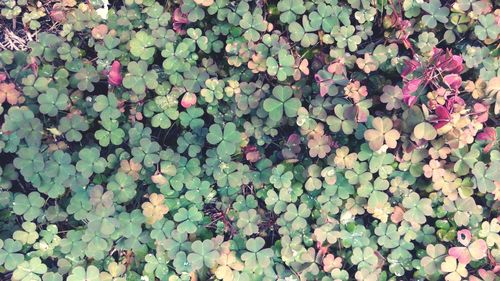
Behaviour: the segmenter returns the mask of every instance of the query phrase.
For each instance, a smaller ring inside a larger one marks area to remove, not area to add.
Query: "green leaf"
[[[143,60],[148,60],[154,56],[155,50],[154,44],[155,42],[154,37],[145,32],[141,30],[135,34],[134,38],[130,42],[130,50],[133,55],[142,59]]]
[[[413,131],[414,135],[417,139],[422,139],[430,141],[431,140],[435,139],[437,135],[437,131],[436,130],[431,124],[426,122],[421,122],[423,123],[420,123],[415,127]]]

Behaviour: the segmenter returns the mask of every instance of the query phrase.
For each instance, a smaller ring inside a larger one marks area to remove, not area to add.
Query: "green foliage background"
[[[44,281],[203,280],[496,280],[500,267],[499,205],[500,191],[500,158],[497,119],[500,108],[499,10],[497,1],[359,0],[192,0],[56,1],[7,0],[0,2],[0,106],[0,222],[0,280]]]

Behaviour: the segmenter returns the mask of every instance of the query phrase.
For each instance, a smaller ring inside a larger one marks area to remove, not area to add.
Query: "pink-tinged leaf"
[[[400,223],[403,219],[404,215],[404,211],[401,207],[397,206],[395,206],[393,212],[390,217],[391,221],[396,224]]]
[[[463,61],[462,57],[457,55],[453,55],[452,58],[452,65],[451,63],[452,70],[450,70],[456,73],[460,73],[462,72],[464,68],[463,65]]]
[[[328,92],[329,90],[329,85],[328,85],[324,83],[320,85],[320,96],[324,97]]]
[[[260,154],[256,146],[252,145],[249,145],[245,147],[243,151],[244,151],[246,160],[252,163],[254,163],[260,160]]]
[[[189,21],[186,14],[182,13],[180,8],[176,8],[174,11],[173,17],[173,21],[178,23],[185,24],[189,23]]]
[[[300,153],[301,149],[300,145],[301,141],[299,135],[294,133],[289,136],[286,143],[285,142],[285,146],[282,150],[282,153],[284,158],[289,160],[294,159],[296,158],[298,153]]]
[[[470,244],[472,236],[470,231],[467,229],[463,229],[457,232],[457,239],[463,246],[467,246]]]
[[[163,185],[169,182],[168,181],[161,173],[160,173],[158,172],[151,176],[152,183],[153,182],[158,185]]]
[[[441,66],[442,70],[447,72],[459,74],[463,71],[463,60],[461,56],[455,55],[451,55],[451,52],[448,52],[448,54],[444,56],[443,61]]]
[[[412,73],[421,65],[420,62],[419,62],[415,60],[409,60],[405,61],[405,64],[401,74],[402,77],[406,77],[408,74]]]
[[[37,59],[34,57],[32,57],[30,62],[29,66],[32,70],[35,76],[39,75],[38,74],[38,70],[39,68]]]
[[[287,145],[291,146],[295,146],[299,145],[301,141],[300,142],[300,137],[299,135],[294,133],[295,134],[292,134],[288,137],[287,141]]]
[[[191,93],[187,92],[189,93],[184,94],[184,95],[181,101],[181,106],[187,109],[188,108],[192,106],[197,103],[197,98],[195,94]]]
[[[119,61],[115,60],[112,64],[111,66],[111,70],[109,71],[108,78],[108,83],[114,86],[120,86],[122,83],[123,78],[121,72],[121,64]]]
[[[451,51],[449,50],[445,52],[441,49],[437,48],[434,48],[433,53],[433,59],[435,63],[436,67],[440,68],[442,72],[453,73],[458,74],[462,72],[464,68],[463,65],[463,61],[462,57],[457,55],[453,55]]]
[[[318,73],[314,75],[315,80],[318,84],[322,82],[323,80],[319,74]]]
[[[491,127],[488,127],[484,128],[483,132],[482,132],[477,135],[477,139],[480,140],[484,141],[488,141],[492,142],[496,140],[497,136],[495,128]]]
[[[103,24],[99,24],[92,29],[91,34],[93,38],[99,40],[103,39],[105,35],[109,32],[109,29],[107,25]]]
[[[468,264],[472,260],[478,260],[486,257],[488,248],[486,243],[483,239],[479,239],[471,243],[472,237],[471,233],[468,229],[464,229],[457,232],[457,240],[465,247],[453,247],[449,249],[448,254],[458,259],[459,263],[464,264]]]
[[[341,62],[334,62],[328,66],[327,71],[335,75],[341,75],[345,74],[345,65]]]
[[[318,256],[323,257],[324,257],[324,256],[328,251],[328,246],[322,246],[322,243],[318,241],[317,243],[316,241],[316,248],[318,248]]]
[[[446,106],[449,111],[453,111],[455,107],[463,107],[465,106],[465,102],[462,98],[457,95],[456,95],[449,97],[446,103]]]
[[[185,30],[183,30],[183,25],[188,24],[189,22],[187,15],[181,12],[180,8],[176,8],[174,11],[173,18],[173,28],[175,32],[181,35],[187,34]]]
[[[465,247],[453,247],[449,249],[448,254],[453,257],[454,257],[462,264],[466,264],[470,263],[471,259],[468,249]]]
[[[0,82],[1,82],[5,81],[7,77],[6,73],[2,72],[0,72]]]
[[[403,92],[403,99],[404,103],[411,107],[412,106],[417,102],[418,98],[417,96],[413,95],[418,89],[421,85],[423,80],[422,78],[417,78],[409,81],[404,85],[402,90]]]
[[[483,239],[479,239],[475,241],[468,247],[468,249],[472,258],[472,260],[479,260],[485,257],[486,257],[487,252],[488,248],[486,243]]]
[[[66,12],[62,10],[57,8],[53,8],[50,13],[49,15],[53,21],[61,23],[65,21],[66,21]]]
[[[143,114],[140,112],[138,112],[134,115],[135,119],[135,120],[140,121],[144,120],[143,119]]]
[[[5,101],[11,105],[14,105],[25,100],[22,96],[21,98],[21,92],[17,90],[15,84],[13,83],[0,83],[0,105],[4,103]]]
[[[333,83],[333,82],[330,78],[330,80],[323,79],[319,74],[315,74],[314,77],[319,86],[320,90],[320,96],[324,97],[328,92],[330,87]]]
[[[403,95],[403,102],[409,106],[410,107],[411,107],[416,104],[416,103],[418,99],[416,96],[407,95]]]
[[[435,129],[438,129],[444,126],[451,121],[451,116],[446,107],[442,106],[438,106],[435,110],[437,117],[434,121],[435,122],[437,122],[434,126]]]
[[[309,63],[307,59],[305,59],[300,62],[299,68],[302,73],[306,75],[309,75],[310,72],[308,67],[309,65]]]
[[[462,81],[461,77],[457,74],[449,74],[443,77],[443,79],[444,83],[449,87],[455,91],[459,89],[462,83]]]
[[[446,119],[446,120],[450,119],[450,114],[447,109],[443,106],[437,106],[435,110],[436,114],[437,115],[439,119]]]
[[[469,281],[494,281],[498,278],[497,277],[496,273],[492,270],[486,270],[482,268],[481,267],[478,271],[478,273],[481,278],[479,278],[475,276],[470,276]]]
[[[495,258],[491,252],[492,251],[488,251],[487,254],[487,258],[489,262],[489,264],[493,269],[491,270],[495,273],[496,273],[500,272],[500,263],[497,263]]]
[[[481,123],[483,123],[487,121],[489,117],[488,114],[489,109],[489,105],[480,103],[476,103],[473,108],[476,115],[476,120]]]
[[[356,104],[355,106],[354,104],[356,115],[356,121],[360,123],[364,123],[367,122],[369,114],[368,110],[363,108]]]

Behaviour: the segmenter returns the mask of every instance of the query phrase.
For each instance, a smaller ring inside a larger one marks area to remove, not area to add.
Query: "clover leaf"
[[[146,32],[141,30],[141,31],[137,32],[130,42],[130,50],[131,54],[143,60],[148,60],[154,56],[156,50],[154,45],[155,41],[154,37]]]
[[[123,79],[123,85],[124,87],[133,91],[138,94],[144,94],[147,89],[155,89],[158,85],[157,78],[158,80],[158,74],[153,70],[148,70],[148,65],[145,61],[141,61],[137,62],[132,61],[127,65],[128,72]]]
[[[184,233],[192,233],[196,232],[197,228],[197,223],[199,223],[202,219],[203,215],[202,214],[197,208],[193,206],[193,207],[189,208],[189,210],[185,208],[180,208],[177,212],[173,217],[175,221],[180,223],[177,228],[179,232]]]
[[[113,192],[118,203],[123,203],[133,199],[137,191],[136,190],[137,185],[131,176],[122,172],[118,172],[108,183],[107,188]]]
[[[242,229],[244,234],[249,236],[255,233],[258,233],[258,225],[259,217],[254,209],[250,209],[248,212],[244,211],[239,213],[239,217],[237,222],[237,226],[241,229]]]
[[[0,240],[0,264],[4,266],[6,270],[12,271],[20,264],[24,261],[24,256],[22,253],[18,253],[22,248],[22,244],[19,242],[9,238],[5,240]]]
[[[99,149],[95,148],[85,148],[79,151],[79,156],[80,160],[76,164],[76,170],[84,176],[88,178],[94,173],[101,173],[105,171],[106,165],[106,161],[104,158],[100,157],[100,153]]]
[[[258,267],[262,267],[264,268],[270,265],[271,259],[274,255],[273,251],[269,248],[264,248],[265,242],[260,236],[256,238],[251,238],[247,240],[246,245],[246,249],[248,250],[241,255],[241,259],[245,262],[245,267],[253,271]]]
[[[333,34],[339,48],[343,48],[348,47],[349,51],[353,52],[357,50],[358,46],[361,42],[362,40],[360,36],[359,35],[355,35],[355,30],[354,26],[350,25],[348,26],[342,26],[337,33]]]
[[[298,208],[295,204],[290,204],[288,205],[285,213],[283,218],[289,223],[291,223],[291,229],[296,230],[302,229],[306,227],[307,223],[306,218],[308,218],[310,214],[310,210],[306,204],[302,203],[303,204],[300,204]]]
[[[285,50],[281,49],[278,53],[278,61],[273,57],[268,57],[266,61],[267,68],[267,72],[269,75],[276,76],[279,81],[285,81],[288,77],[293,75],[294,71],[293,66],[294,68],[295,62],[294,57]]]
[[[236,129],[236,124],[230,122],[225,125],[223,129],[219,124],[214,124],[210,126],[209,131],[206,137],[208,142],[213,145],[217,145],[217,153],[222,156],[227,155],[227,156],[231,155],[235,153],[241,139],[241,135]]]
[[[73,115],[69,117],[64,117],[60,119],[58,129],[62,133],[64,133],[67,141],[73,142],[77,142],[81,140],[82,136],[81,132],[87,131],[89,129],[89,125],[83,116],[77,115]]]
[[[45,201],[40,195],[40,193],[36,192],[30,192],[27,196],[23,194],[17,194],[14,198],[14,202],[12,203],[13,207],[13,212],[17,215],[22,215],[26,221],[32,221],[42,214],[41,208],[45,205]]]
[[[79,90],[84,91],[93,92],[95,88],[94,83],[97,83],[99,80],[99,75],[97,71],[93,66],[89,65],[86,65],[80,69],[74,76],[74,77],[77,81],[77,86]]]
[[[314,31],[312,30],[306,30],[303,26],[308,27],[309,23],[308,17],[304,16],[302,21],[304,21],[302,25],[296,22],[291,22],[288,27],[288,29],[290,33],[290,39],[294,41],[295,42],[300,42],[302,47],[306,48],[312,46],[316,44],[319,38],[317,34],[309,31]],[[315,28],[310,28],[313,29]]]
[[[20,242],[24,245],[25,244],[34,244],[37,240],[39,237],[39,235],[36,229],[36,224],[35,224],[31,222],[24,222],[22,225],[22,230],[15,231],[13,234],[13,239]]]
[[[353,252],[351,258],[352,263],[357,265],[359,269],[366,268],[372,268],[377,265],[378,259],[374,253],[373,249],[369,247],[366,247],[362,249],[358,247],[357,247],[353,249]]]
[[[293,91],[290,87],[278,85],[274,88],[272,92],[273,96],[264,100],[263,105],[264,110],[269,113],[269,118],[276,122],[280,121],[283,116],[283,111],[287,117],[293,117],[297,116],[298,109],[301,105],[300,99],[292,97]]]
[[[429,14],[422,17],[422,21],[427,27],[431,28],[435,28],[437,26],[437,22],[446,23],[448,22],[449,9],[441,6],[441,2],[437,0],[430,0],[429,2],[425,2],[420,5],[420,6],[424,11],[428,13]]]
[[[57,115],[59,111],[64,110],[68,105],[69,101],[68,96],[63,93],[59,93],[55,88],[49,88],[46,93],[42,94],[38,96],[38,101],[40,105],[40,112],[48,115],[53,117]]]
[[[483,40],[490,39],[495,40],[497,39],[499,34],[500,34],[500,28],[495,19],[495,16],[492,14],[485,14],[487,15],[483,15],[479,16],[479,24],[477,24],[474,28],[474,32],[478,39]]]
[[[267,29],[267,23],[264,19],[262,15],[262,11],[259,7],[252,12],[248,11],[243,14],[239,24],[242,28],[246,30],[243,35],[247,40],[252,41],[258,41],[260,37],[259,31],[262,32]]]
[[[431,204],[432,203],[430,199],[426,198],[421,199],[419,195],[415,192],[411,192],[408,196],[403,199],[403,206],[408,209],[404,214],[404,219],[413,224],[418,224],[420,225],[426,222],[426,216],[433,216],[434,214]]]
[[[47,266],[43,263],[39,257],[32,257],[29,261],[25,261],[18,265],[17,269],[13,273],[12,278],[16,280],[26,281],[35,280],[41,280],[39,276],[43,274],[47,271]]]
[[[387,118],[376,117],[372,122],[373,128],[365,131],[364,134],[366,140],[367,140],[370,147],[373,151],[377,151],[382,148],[384,144],[391,148],[395,148],[397,144],[397,140],[400,138],[400,134],[397,130],[392,128],[393,124],[391,120]]]
[[[295,22],[296,17],[302,14],[306,11],[303,0],[280,0],[277,5],[277,9],[281,12],[280,15],[280,20],[284,23],[288,24],[293,22],[294,20]]]
[[[72,270],[67,279],[69,281],[96,281],[100,280],[99,274],[99,270],[96,266],[92,265],[91,265],[86,268],[79,266],[76,267]]]
[[[122,143],[125,136],[125,132],[119,127],[119,122],[116,120],[105,119],[100,122],[104,129],[97,130],[95,133],[95,137],[99,142],[100,146],[107,147],[111,143],[114,145],[119,145]]]
[[[192,265],[193,270],[198,270],[204,267],[211,268],[215,265],[217,258],[218,260],[219,254],[215,248],[214,242],[211,240],[206,240],[202,241],[198,240],[191,244],[191,248],[193,252],[188,255],[187,258],[188,262]]]
[[[142,138],[139,142],[140,147],[133,147],[132,152],[134,162],[139,163],[143,163],[145,167],[150,168],[161,160],[158,154],[160,150],[160,146],[158,143],[146,138]]]
[[[100,95],[96,97],[95,102],[93,106],[94,111],[101,113],[100,114],[101,119],[116,119],[120,117],[121,113],[119,109],[118,108],[118,100],[115,95],[116,94],[110,93],[106,96],[104,95]]]

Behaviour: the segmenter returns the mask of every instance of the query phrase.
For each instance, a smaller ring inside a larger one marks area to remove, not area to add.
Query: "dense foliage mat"
[[[6,0],[0,1],[0,104],[1,121],[0,146],[0,279],[29,281],[220,280],[475,280],[494,281],[500,270],[500,162],[498,118],[500,111],[500,11],[491,0],[278,0],[123,0],[56,1]]]

